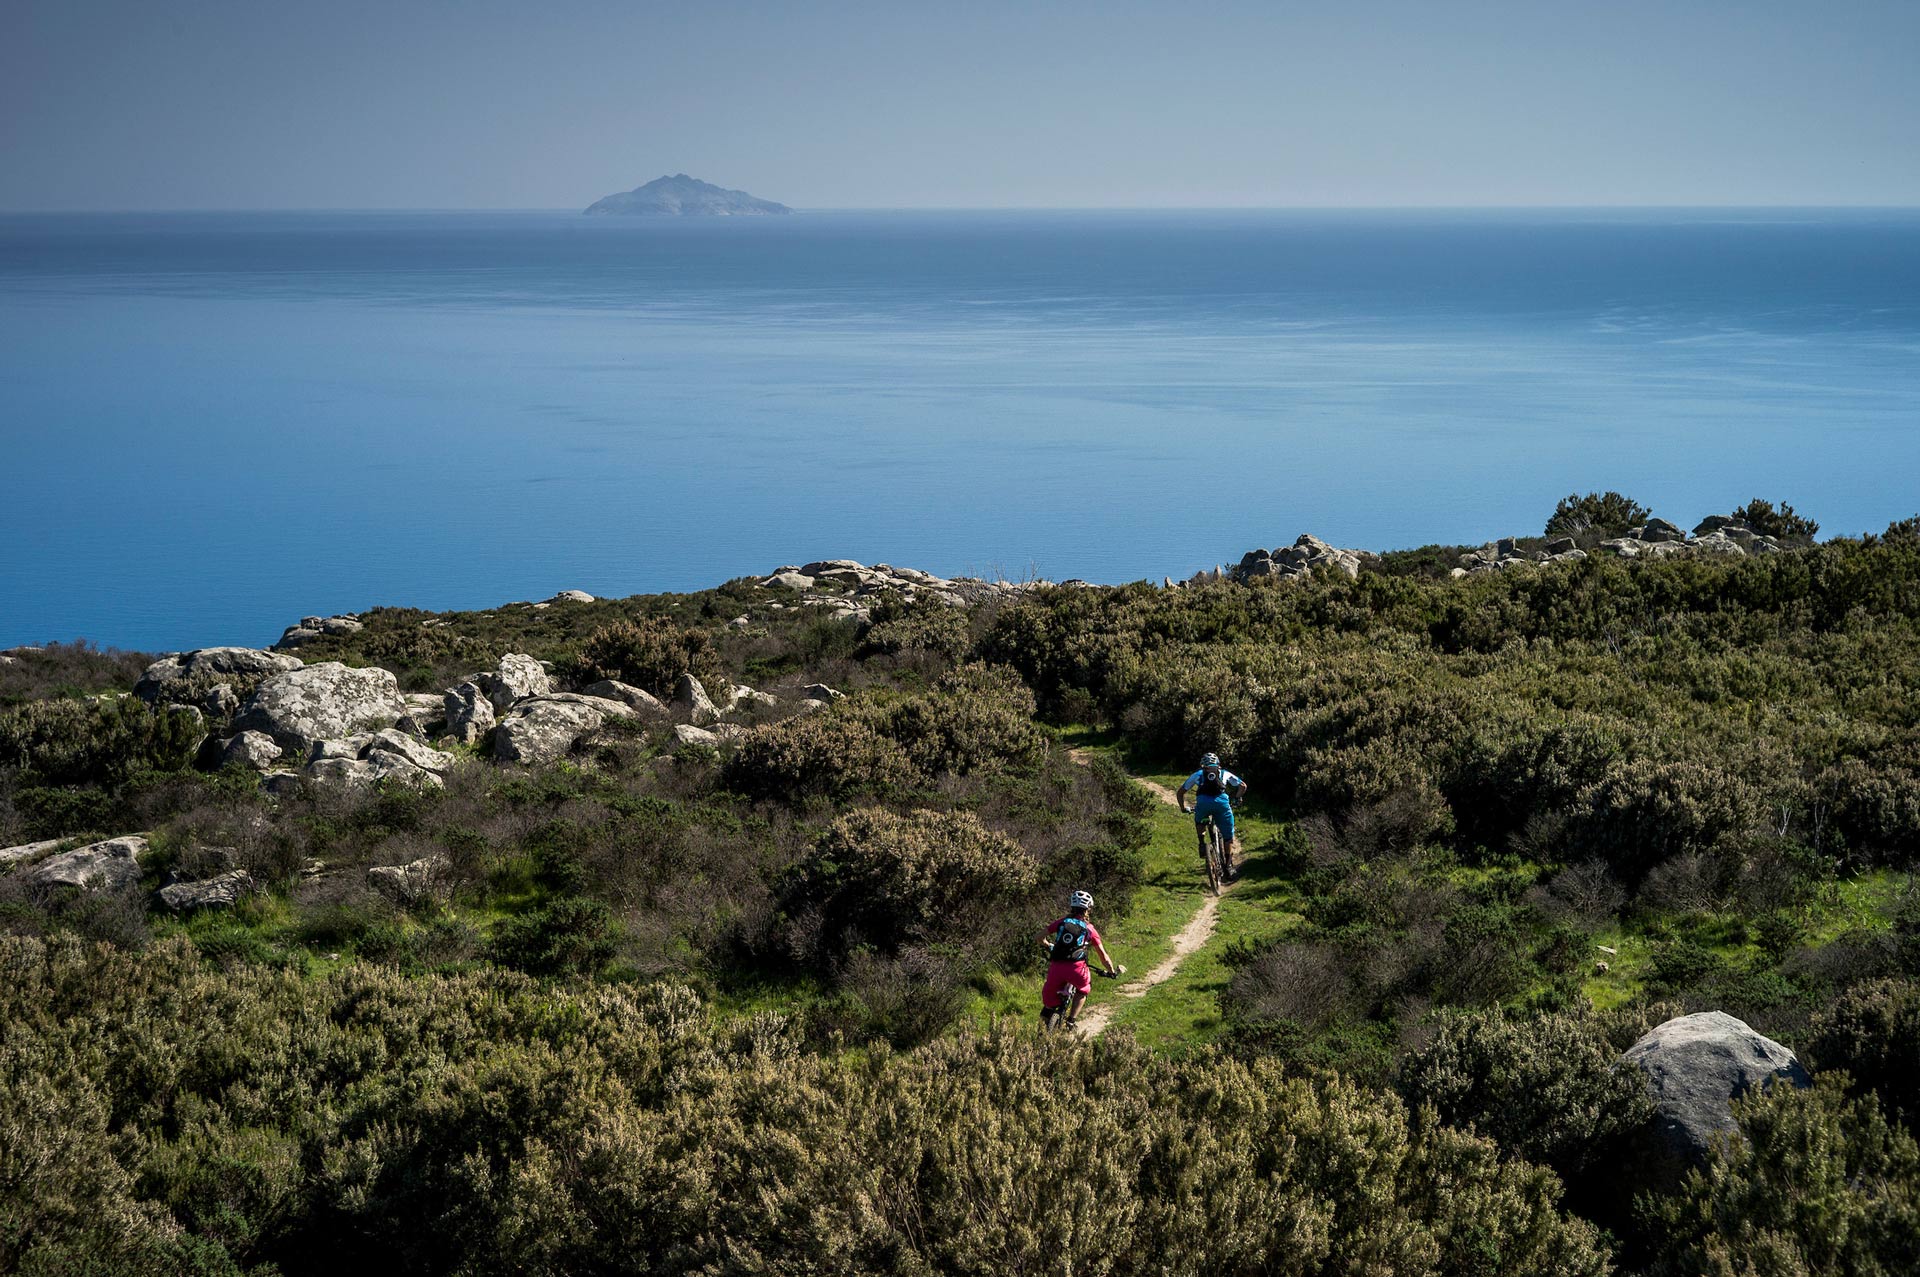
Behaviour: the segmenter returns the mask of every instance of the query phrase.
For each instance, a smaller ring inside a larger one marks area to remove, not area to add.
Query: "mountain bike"
[[[1231,846],[1223,841],[1218,823],[1209,818],[1204,828],[1202,855],[1211,894],[1219,895],[1225,885],[1232,880]]]
[[[1078,993],[1078,985],[1069,981],[1063,984],[1056,992],[1059,998],[1059,1006],[1045,1017],[1045,1032],[1055,1032],[1062,1028],[1076,1028],[1078,1009],[1068,1010],[1074,1007],[1074,999]],[[1126,973],[1127,968],[1121,964],[1113,974],[1097,968],[1092,968],[1092,974],[1098,978],[1115,979]]]

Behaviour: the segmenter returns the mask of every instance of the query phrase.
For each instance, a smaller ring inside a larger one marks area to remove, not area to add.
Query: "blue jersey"
[[[1221,795],[1209,795],[1198,793],[1198,788],[1204,781],[1204,769],[1198,770],[1191,775],[1181,787],[1185,790],[1195,791],[1199,800],[1223,800],[1226,796],[1226,792],[1243,786],[1245,782],[1236,775],[1221,767],[1219,771],[1219,780],[1222,790]]]

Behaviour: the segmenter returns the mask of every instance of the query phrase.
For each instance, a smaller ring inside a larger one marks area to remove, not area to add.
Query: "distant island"
[[[659,177],[633,190],[608,196],[589,206],[585,211],[588,215],[620,215],[698,217],[784,215],[793,211],[785,205],[757,198],[742,191],[725,189],[683,174]]]

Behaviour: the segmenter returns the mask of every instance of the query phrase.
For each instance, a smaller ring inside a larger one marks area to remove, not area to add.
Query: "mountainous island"
[[[658,178],[630,191],[609,195],[585,209],[587,215],[615,215],[669,217],[712,217],[785,215],[793,212],[788,206],[755,197],[743,191],[722,188],[682,173]]]
[[[599,598],[578,589],[474,612],[391,607],[302,619],[269,647],[138,654],[58,642],[0,654],[0,1273],[309,1277],[354,1268],[400,1274],[1059,1273],[1076,1246],[1105,1277],[1224,1271],[1307,1277],[1682,1277],[1912,1273],[1920,1215],[1920,514],[1875,533],[1816,540],[1817,522],[1767,500],[1675,523],[1612,491],[1565,498],[1533,535],[1375,552],[1289,534],[1183,579],[1112,586],[945,577],[909,567],[803,557],[696,592]],[[1041,1031],[1041,936],[1081,890],[1118,969],[1067,1028]],[[1178,796],[1204,750],[1244,777],[1237,875],[1210,886]]]

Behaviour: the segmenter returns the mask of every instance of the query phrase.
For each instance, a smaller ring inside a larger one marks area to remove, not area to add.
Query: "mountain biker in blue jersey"
[[[1243,801],[1248,787],[1244,780],[1223,768],[1217,755],[1210,752],[1203,755],[1199,769],[1180,785],[1176,795],[1181,811],[1189,811],[1185,797],[1191,789],[1195,795],[1192,811],[1202,858],[1207,854],[1206,834],[1210,823],[1218,828],[1230,867],[1235,833],[1233,801]],[[1237,876],[1237,871],[1229,868],[1229,879]]]

